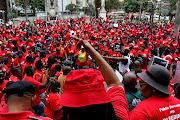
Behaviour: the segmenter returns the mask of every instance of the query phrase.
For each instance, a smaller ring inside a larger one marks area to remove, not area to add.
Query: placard
[[[118,42],[117,41],[114,45],[115,53],[119,53],[121,50],[121,44]]]
[[[157,64],[163,66],[167,68],[167,67],[169,63],[169,61],[164,59],[157,56],[154,56],[151,66]]]

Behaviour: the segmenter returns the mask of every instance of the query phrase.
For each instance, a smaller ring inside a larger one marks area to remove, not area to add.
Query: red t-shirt
[[[34,62],[33,66],[35,66],[35,64],[38,60],[42,60],[44,67],[47,63],[46,58],[40,59],[42,58],[38,57],[34,60]]]
[[[20,81],[20,79],[13,75],[11,75],[9,79],[9,81],[11,81],[15,82]]]
[[[32,64],[29,64],[27,61],[26,63],[22,65],[22,73],[24,77],[24,71],[25,67],[30,66],[32,66]]]
[[[167,55],[163,57],[164,59],[169,61],[168,65],[169,64],[173,63],[172,62],[172,56],[171,55]]]
[[[7,52],[9,51],[5,50],[0,52],[2,52],[2,57],[7,57]]]
[[[68,55],[74,55],[75,53],[75,49],[76,51],[75,47],[72,46],[70,49],[69,45],[66,49],[67,56]]]
[[[29,76],[26,76],[24,79],[24,81],[27,81],[35,85],[36,89],[34,93],[35,96],[36,94],[36,98],[35,101],[34,101],[32,106],[36,106],[41,102],[39,94],[40,95],[41,94],[40,91],[40,89],[39,89],[42,83],[41,83]]]
[[[6,105],[5,101],[2,101],[0,104],[0,113],[7,113],[7,103]]]
[[[137,43],[133,43],[134,49],[135,51],[139,51],[137,50],[141,49],[141,47],[140,43],[135,44]]]
[[[161,39],[160,42],[161,46],[165,48],[166,48],[166,47],[168,43],[167,39]]]
[[[175,41],[170,44],[170,49],[171,51],[175,51],[179,45],[178,42],[179,41]]]
[[[33,119],[42,120],[52,120],[50,118],[42,117],[34,115],[31,111],[23,111],[23,112],[9,113],[0,113],[0,120],[28,120],[32,119],[33,120]]]
[[[137,52],[137,57],[139,53],[140,54],[144,56],[145,61],[144,61],[142,65],[141,63],[141,67],[140,65],[141,69],[147,69],[147,62],[146,57],[147,59],[150,55],[149,56],[149,52],[145,51],[142,52],[141,50]]]
[[[64,54],[65,54],[64,48],[61,47],[60,50],[60,54],[57,54],[57,52],[55,52],[51,55],[53,56],[57,56],[56,57],[60,56],[64,58]]]
[[[174,57],[174,63],[178,63],[176,62],[180,60],[177,58],[180,58],[180,54],[178,54],[174,53],[173,59]]]
[[[10,81],[6,80],[5,79],[1,85],[0,83],[0,101],[3,96],[4,95],[1,91],[6,88],[6,84]]]
[[[61,53],[57,54],[57,52],[55,52],[51,55],[57,57],[61,55]]]
[[[26,58],[24,57],[20,58],[15,58],[14,60],[14,64],[12,65],[17,66],[19,63],[21,66],[19,67],[22,71],[22,65],[24,64],[26,60]]]
[[[106,51],[106,52],[109,56],[114,57],[120,57],[122,55],[119,53],[117,53],[111,49],[107,50]],[[116,60],[110,60],[108,61],[115,62],[116,62]]]
[[[107,92],[107,93],[111,99],[111,103],[114,109],[115,113],[115,115],[116,115],[118,119],[123,120],[129,120],[129,111],[128,104],[126,99],[124,90],[123,88],[118,86],[116,86],[109,88],[109,90]]]
[[[154,46],[156,48],[160,47],[159,46],[160,41],[158,40],[154,40],[156,41],[152,40],[151,42]]]
[[[33,78],[37,80],[37,82],[42,74],[42,71],[35,70],[35,72]]]
[[[129,54],[134,57],[135,56],[137,55],[136,51],[133,49],[131,50],[130,50]]]
[[[50,118],[54,120],[60,120],[58,119],[62,118],[63,114],[63,110],[59,111],[61,112],[55,113],[52,111],[57,111],[58,110],[60,105],[59,102],[58,103],[60,96],[59,98],[58,93],[54,94],[56,93],[49,93],[45,99],[45,109],[44,110],[45,116]]]
[[[179,116],[180,110],[180,100],[176,98],[171,96],[171,95],[164,97],[166,96],[155,95],[137,104],[137,105],[130,113],[130,119],[133,120],[171,120],[180,119],[180,114]]]

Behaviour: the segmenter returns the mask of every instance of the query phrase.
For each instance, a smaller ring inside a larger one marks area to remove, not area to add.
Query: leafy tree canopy
[[[85,14],[93,16],[95,15],[95,7],[91,4],[89,4],[88,7],[84,7],[83,10],[84,12],[85,10]]]
[[[105,9],[108,11],[114,10],[118,10],[120,8],[120,4],[119,0],[106,0],[105,3]]]
[[[178,0],[169,0],[169,6],[170,8],[168,14],[171,15],[175,15],[175,12],[173,11],[176,11],[177,3]],[[173,14],[173,12],[174,12],[174,13]]]
[[[28,0],[27,3],[27,7],[28,5],[35,15],[35,12],[36,10],[45,11],[45,0]],[[26,0],[16,0],[16,4],[20,5],[20,6],[24,7],[25,3],[23,2]]]
[[[70,10],[71,12],[76,11],[76,7],[78,7],[74,4],[69,4],[66,6],[66,10]]]
[[[125,11],[128,12],[139,12],[141,3],[142,1],[142,10],[147,10],[147,4],[148,6],[147,0],[141,0],[143,1],[139,0],[124,0],[123,4],[124,8]]]

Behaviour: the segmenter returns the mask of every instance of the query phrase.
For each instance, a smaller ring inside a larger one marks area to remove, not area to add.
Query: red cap
[[[61,97],[59,102],[62,106],[71,107],[81,107],[85,106],[98,104],[109,103],[110,101],[110,99],[105,90],[104,87],[103,81],[104,81],[102,76],[100,72],[94,69],[82,69],[80,70],[74,70],[69,73],[65,81],[65,85],[64,92]]]
[[[177,38],[177,36],[178,35],[174,34],[171,36]]]

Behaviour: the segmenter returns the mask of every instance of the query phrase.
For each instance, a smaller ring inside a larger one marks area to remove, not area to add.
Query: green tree
[[[89,4],[88,7],[84,7],[83,10],[85,13],[86,14],[92,16],[96,15],[95,14],[95,7],[91,4]]]
[[[117,10],[120,8],[120,4],[119,0],[106,0],[105,3],[105,7],[106,11]]]
[[[66,10],[70,10],[72,14],[73,11],[76,11],[76,7],[78,7],[74,4],[69,4],[66,6]]]
[[[36,10],[45,11],[45,0],[28,0],[28,5],[27,6],[33,11],[33,15],[35,15]],[[20,7],[21,6],[25,8],[24,3],[25,0],[18,0]],[[16,1],[17,1],[17,0],[16,0]]]
[[[124,0],[124,3],[123,4],[125,12],[139,12],[140,6],[140,2],[136,0]]]
[[[146,11],[147,10],[147,6],[148,4],[147,0],[124,0],[123,4],[125,12],[139,12],[141,3],[142,1],[142,9],[140,10],[144,11],[145,10]]]
[[[174,15],[175,17],[175,14],[177,3],[178,0],[169,0],[169,9],[170,7],[168,14],[169,18],[170,16],[170,20],[171,22]]]

